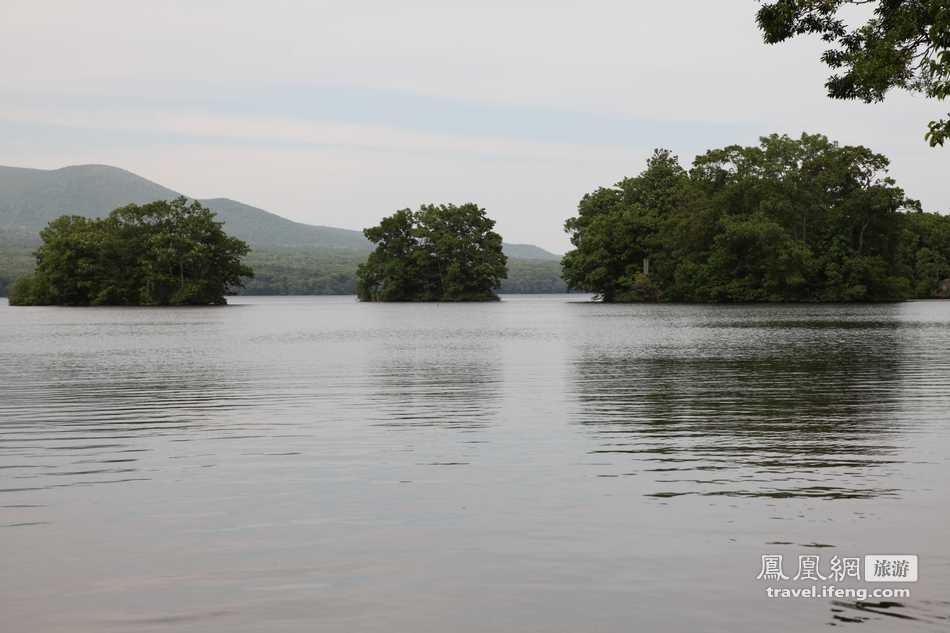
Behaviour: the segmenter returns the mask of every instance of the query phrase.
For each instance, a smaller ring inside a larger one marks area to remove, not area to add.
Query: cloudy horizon
[[[300,2],[78,3],[8,0],[0,11],[0,71],[6,81],[0,87],[0,164],[48,169],[89,162],[117,166],[191,196],[232,198],[301,222],[358,229],[399,208],[430,202],[476,202],[487,209],[507,242],[535,244],[559,253],[570,247],[561,227],[583,194],[639,172],[654,147],[669,147],[686,166],[698,152],[729,144],[751,144],[768,133],[822,133],[842,143],[866,145],[892,159],[891,175],[928,210],[950,212],[950,190],[943,181],[950,165],[950,149],[930,149],[923,140],[926,122],[945,113],[940,104],[899,92],[875,105],[828,100],[823,85],[828,70],[819,62],[821,42],[802,40],[772,47],[763,44],[753,21],[758,4],[751,0],[716,3],[683,0],[667,3],[489,1],[473,6],[450,2]]]

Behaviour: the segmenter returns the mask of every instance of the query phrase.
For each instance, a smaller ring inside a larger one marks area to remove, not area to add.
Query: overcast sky
[[[86,163],[111,163],[194,197],[229,197],[308,223],[361,229],[396,209],[428,202],[477,202],[488,209],[506,241],[535,243],[561,253],[569,246],[561,227],[584,193],[639,172],[654,146],[670,147],[687,163],[706,149],[734,143],[750,144],[766,133],[822,132],[844,143],[864,144],[891,157],[894,178],[930,210],[950,211],[950,149],[931,150],[922,139],[926,123],[948,107],[900,93],[881,106],[827,100],[819,42],[804,40],[773,47],[763,45],[754,24],[755,0],[582,1],[482,0],[475,2],[395,0],[298,1],[75,1],[0,0],[0,164],[44,168]]]

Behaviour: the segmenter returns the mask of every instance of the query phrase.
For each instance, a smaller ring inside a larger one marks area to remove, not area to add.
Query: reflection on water
[[[383,426],[395,427],[408,426],[431,426],[473,430],[484,426],[497,416],[499,408],[498,371],[490,362],[463,359],[452,362],[424,362],[391,360],[383,363],[383,367],[370,369],[367,387],[368,393],[366,401],[371,411],[368,418]]]
[[[652,496],[703,495],[785,497],[861,498],[896,493],[886,479],[910,423],[900,419],[902,392],[900,362],[902,340],[896,327],[855,327],[853,322],[827,320],[805,323],[730,321],[700,324],[693,336],[649,347],[634,345],[607,348],[594,344],[582,348],[574,367],[580,410],[576,418],[596,436],[600,444],[592,453],[613,456],[619,467],[652,473],[658,489]]]
[[[950,302],[881,306],[608,306],[577,302],[577,297],[521,297],[484,305],[361,305],[348,298],[241,298],[244,305],[205,309],[0,309],[0,587],[0,607],[11,630],[50,631],[144,630],[237,631],[547,630],[794,631],[824,624],[861,625],[862,630],[937,629],[947,622],[950,561],[944,542],[950,502],[945,479],[950,460]],[[768,602],[752,579],[761,554],[882,553],[911,550],[922,558],[922,579],[906,601]]]
[[[950,626],[950,600],[931,600],[919,601],[914,604],[892,601],[847,601],[833,600],[830,607],[831,616],[827,624],[833,626],[870,623],[886,627],[889,623],[893,629],[910,628],[917,630],[946,631]]]

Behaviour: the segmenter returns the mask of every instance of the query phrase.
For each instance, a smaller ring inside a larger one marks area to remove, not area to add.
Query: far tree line
[[[803,134],[799,139],[773,134],[754,146],[729,146],[700,154],[687,170],[669,150],[656,150],[641,173],[585,195],[565,226],[574,247],[562,260],[562,275],[569,288],[590,292],[607,302],[813,302],[890,301],[950,296],[950,217],[925,212],[887,175],[888,159],[862,146],[842,146],[821,135]],[[226,294],[239,290],[253,272],[245,262],[249,245],[226,234],[212,212],[197,203],[181,199],[118,208],[103,220],[63,215],[42,231],[35,272],[16,281],[9,292],[12,305],[203,305],[224,303]],[[435,204],[397,211],[363,232],[376,248],[356,269],[356,294],[362,301],[493,301],[509,269],[494,222],[478,204]]]
[[[367,253],[349,250],[323,249],[317,247],[310,249],[253,249],[244,260],[256,272],[253,278],[243,280],[245,285],[238,291],[242,295],[355,295],[357,287],[357,272],[359,265],[366,261]],[[567,286],[560,276],[560,262],[556,259],[534,259],[513,257],[509,255],[507,265],[507,277],[502,279],[499,286],[495,291],[499,294],[540,293],[556,294],[567,292]]]

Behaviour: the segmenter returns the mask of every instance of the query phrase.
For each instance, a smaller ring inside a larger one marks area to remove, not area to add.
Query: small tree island
[[[10,305],[54,305],[77,306],[101,305],[214,305],[226,303],[225,294],[242,286],[242,277],[252,277],[254,272],[240,261],[250,250],[246,243],[225,233],[214,213],[197,202],[181,197],[170,201],[158,201],[139,206],[132,204],[112,211],[106,218],[92,219],[79,216],[63,216],[53,221],[39,234],[43,242],[36,253],[36,271],[31,275],[18,278],[10,288]]]
[[[507,259],[502,250],[502,237],[492,230],[496,222],[486,216],[485,210],[472,203],[460,205],[422,205],[418,211],[403,209],[383,219],[378,226],[364,229],[365,235],[377,248],[357,270],[357,294],[361,301],[484,301],[499,300],[495,290],[507,275]]]
[[[696,158],[688,172],[668,150],[656,150],[642,174],[583,196],[578,214],[564,224],[575,248],[562,259],[563,277],[570,287],[595,293],[606,302],[656,301],[679,302],[817,302],[894,301],[916,298],[946,298],[950,290],[950,217],[920,211],[920,203],[908,198],[887,174],[888,159],[862,146],[842,146],[821,135],[803,135],[798,140],[779,134],[762,138],[758,146],[744,147],[736,145],[710,151]]]

